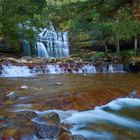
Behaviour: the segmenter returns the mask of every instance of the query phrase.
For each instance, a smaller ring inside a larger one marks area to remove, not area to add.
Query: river
[[[73,125],[73,126],[70,130],[72,134],[79,134],[85,136],[89,140],[95,140],[93,139],[102,140],[140,140],[140,101],[139,97],[140,85],[140,74],[124,73],[97,73],[95,74],[45,74],[35,75],[30,77],[16,78],[0,78],[0,130],[1,130],[0,134],[1,138],[3,136],[2,132],[10,126],[11,128],[12,118],[5,122],[4,117],[14,117],[17,111],[25,109],[38,111],[41,112],[52,110],[56,111],[61,117],[61,122],[66,122]],[[71,115],[66,117],[64,120],[63,114],[67,113],[67,111],[71,111]],[[11,96],[7,95],[12,92],[15,93]],[[18,123],[14,124],[18,127]]]

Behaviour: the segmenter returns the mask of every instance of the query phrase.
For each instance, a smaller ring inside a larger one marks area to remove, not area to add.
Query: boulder
[[[30,120],[36,117],[37,117],[37,115],[34,111],[30,110],[23,110],[25,111],[21,111],[17,112],[17,119],[26,119]]]
[[[62,125],[64,127],[67,129],[69,129],[73,128],[73,125],[71,123],[63,122]]]
[[[13,63],[18,63],[18,59],[12,57],[8,57],[6,60]]]
[[[13,140],[11,139],[18,140],[20,139],[20,130],[18,128],[12,127],[11,128],[7,128],[3,129],[1,133],[2,133],[2,135],[3,139],[1,140],[7,140],[5,139],[9,140],[9,139]]]
[[[129,98],[140,98],[140,94],[136,91],[134,91],[131,93],[130,94],[128,97]]]
[[[51,112],[47,114],[40,117],[42,119],[47,122],[47,124],[51,125],[55,125],[56,126],[60,124],[60,118],[58,114],[54,112]]]
[[[28,61],[33,61],[33,58],[30,56],[25,56],[21,58],[24,59]]]
[[[73,140],[72,137],[71,132],[67,130],[64,126],[59,126],[59,134],[58,139],[61,140]]]
[[[21,60],[20,58],[20,63],[28,63],[28,61],[27,60],[22,58]]]
[[[18,94],[15,92],[13,91],[11,92],[5,96],[9,98],[8,99],[14,100],[14,99],[18,98]]]
[[[37,124],[36,127],[36,133],[37,137],[42,138],[54,138],[58,137],[59,131],[58,126],[49,125],[43,124]]]

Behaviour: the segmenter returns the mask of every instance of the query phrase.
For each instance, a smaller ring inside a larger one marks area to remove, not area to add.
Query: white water
[[[108,71],[109,72],[111,73],[124,72],[123,67],[123,65],[121,64],[109,64]]]
[[[64,67],[62,67],[58,64],[47,64],[49,65],[45,65],[43,69],[44,69],[44,73],[47,74],[57,74],[72,73],[89,73],[89,74],[93,73],[97,73],[96,67],[92,65],[84,65],[80,68],[76,70],[72,68],[71,69],[68,65],[68,68]],[[38,74],[42,74],[43,73],[41,69],[42,68],[38,66],[33,68],[34,73]]]
[[[74,68],[69,64],[68,63],[66,67],[65,63],[64,65],[60,65],[56,63],[57,64],[47,64],[41,67],[42,66],[34,66],[33,69],[30,69],[26,66],[15,66],[10,64],[6,65],[3,65],[2,68],[1,73],[3,74],[0,74],[1,77],[25,77],[32,76],[36,74],[56,74],[73,73],[80,73],[91,74],[98,73],[98,71],[97,71],[95,66],[88,64],[86,64],[80,67],[81,68],[76,67],[78,68]],[[114,69],[113,65],[110,65],[109,69],[107,70],[111,73],[114,72],[122,72],[122,69],[120,69],[120,71],[118,67],[118,71],[114,71],[111,69]],[[40,49],[39,54],[45,55],[43,56],[45,57],[47,53],[46,51],[46,54],[45,54]],[[43,46],[43,43],[38,43],[38,44]]]
[[[48,57],[48,53],[45,46],[42,42],[37,42],[36,48],[37,50],[38,55],[37,53],[37,55],[41,57]]]
[[[84,136],[88,139],[93,139],[95,138],[101,140],[105,139],[110,140],[114,139],[112,134],[105,131],[95,131],[88,128],[88,126],[96,124],[101,122],[107,125],[110,124],[124,128],[127,128],[131,130],[135,130],[140,131],[140,121],[136,120],[133,118],[128,118],[127,116],[119,115],[110,112],[106,112],[104,109],[104,107],[108,107],[112,109],[118,109],[120,110],[124,108],[131,109],[131,108],[140,107],[140,99],[126,98],[119,98],[121,99],[117,99],[103,106],[96,107],[94,110],[85,111],[81,112],[75,112],[65,119],[64,118],[63,123],[72,124],[73,124],[73,128],[72,128],[69,130],[73,133],[71,134],[79,134]]]
[[[140,99],[134,98],[135,99],[131,98],[120,98],[122,99],[117,99],[112,101],[112,102],[109,103],[104,106],[101,107],[105,108],[103,107],[113,110],[121,110],[122,108],[129,107],[129,108],[138,107],[140,106]]]
[[[0,76],[3,77],[26,77],[33,76],[32,71],[26,66],[19,66],[7,65],[9,66],[2,65],[2,74]]]
[[[91,65],[87,65],[83,66],[82,70],[84,74],[85,73],[97,73],[96,67]]]
[[[61,58],[69,56],[69,52],[68,37],[68,32],[58,32],[54,30],[53,26],[52,26],[48,29],[44,29],[39,35],[39,39],[36,46],[37,46],[38,57],[57,58]],[[39,44],[42,43],[41,45]],[[41,52],[43,53],[38,53]]]
[[[137,107],[140,107],[140,99],[128,98],[119,98],[105,105],[96,107],[94,110],[84,111],[80,112],[73,110],[66,111],[58,110],[51,110],[41,111],[37,111],[33,110],[39,115],[37,116],[44,116],[50,112],[55,112],[59,114],[60,118],[62,123],[66,124],[70,124],[70,126],[72,125],[73,127],[69,129],[73,135],[77,134],[81,135],[85,137],[89,140],[97,139],[100,140],[112,140],[116,139],[116,136],[111,132],[105,130],[105,128],[104,126],[102,130],[100,127],[101,130],[96,129],[96,124],[106,124],[106,128],[108,125],[112,125],[112,126],[121,128],[120,130],[122,129],[132,131],[140,132],[140,119],[139,121],[134,118],[129,118],[126,116],[119,114],[117,114],[107,111],[104,110],[105,107],[109,107],[112,109],[117,108],[117,110],[119,105],[119,110],[123,109],[125,105],[125,108],[129,109]],[[33,118],[32,121],[40,124],[45,123],[47,122],[40,121],[38,118]],[[17,108],[17,110],[15,110],[15,112],[24,111],[26,110]],[[93,127],[91,128],[90,126],[92,125]],[[94,126],[95,124],[95,128]]]
[[[46,73],[53,74],[57,74],[64,73],[64,70],[63,69],[58,66],[60,65],[54,64],[55,65],[51,64],[53,65],[49,64],[51,65],[46,65],[45,72]]]

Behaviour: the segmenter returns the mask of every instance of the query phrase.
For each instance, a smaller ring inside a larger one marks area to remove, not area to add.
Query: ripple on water
[[[95,138],[101,140],[105,139],[109,140],[116,139],[114,138],[118,136],[115,136],[116,130],[119,130],[118,132],[118,134],[120,130],[124,132],[125,134],[125,131],[130,130],[128,131],[133,137],[133,132],[134,134],[135,132],[134,136],[137,136],[137,138],[140,138],[139,131],[140,133],[140,120],[135,120],[134,118],[130,118],[121,114],[121,113],[118,115],[108,110],[106,112],[106,109],[104,108],[108,107],[114,110],[121,111],[124,107],[131,110],[133,108],[140,107],[140,99],[128,98],[119,98],[121,99],[117,99],[103,106],[96,107],[94,110],[85,111],[73,113],[71,116],[63,120],[63,123],[72,124],[73,126],[74,127],[69,130],[73,133],[71,134],[79,134],[84,136],[88,138],[89,139]],[[108,127],[112,127],[112,130],[109,130]],[[99,127],[98,125],[98,130],[96,126],[98,123]],[[100,123],[102,123],[105,125],[100,125]],[[136,115],[140,115],[140,114],[138,114]],[[93,127],[90,126],[94,125],[93,126]],[[105,127],[102,126],[106,125],[105,126]],[[115,132],[114,130],[115,127]]]
[[[31,109],[32,108],[32,104],[18,104],[13,106],[16,107],[18,109],[23,109],[21,108],[26,109]]]

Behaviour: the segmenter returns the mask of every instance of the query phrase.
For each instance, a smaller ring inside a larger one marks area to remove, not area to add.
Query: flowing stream
[[[108,68],[107,69],[107,65],[102,67],[99,69],[94,66],[95,65],[89,64],[72,64],[68,63],[60,64],[55,63],[53,64],[48,64],[40,66],[39,65],[35,65],[32,69],[27,66],[16,66],[11,64],[3,65],[1,66],[0,73],[0,77],[26,77],[33,76],[39,74],[63,74],[70,73],[81,74],[79,73],[88,74],[105,73],[124,73],[123,65],[121,64],[109,64]]]
[[[25,110],[33,110],[39,115],[44,115],[52,111],[58,113],[62,122],[68,125],[73,126],[68,129],[73,135],[78,134],[82,135],[88,140],[140,140],[140,101],[139,97],[140,85],[140,74],[116,73],[96,73],[84,75],[82,74],[59,74],[55,75],[51,74],[43,74],[29,77],[15,78],[8,78],[0,77],[0,110],[0,136],[2,137],[5,129],[13,127],[22,128],[22,131],[28,134],[27,129],[31,130],[32,124],[28,123],[23,119],[18,118],[15,120],[14,118],[17,112]],[[23,135],[20,139],[23,140],[41,140],[36,135],[28,136]],[[11,92],[16,92],[15,96],[10,98]],[[41,123],[38,119],[36,123]],[[25,126],[21,125],[25,121]],[[26,73],[26,67],[23,67],[25,70]],[[36,121],[33,118],[32,121]],[[7,71],[7,73],[11,70]],[[22,89],[22,85],[24,88]]]

